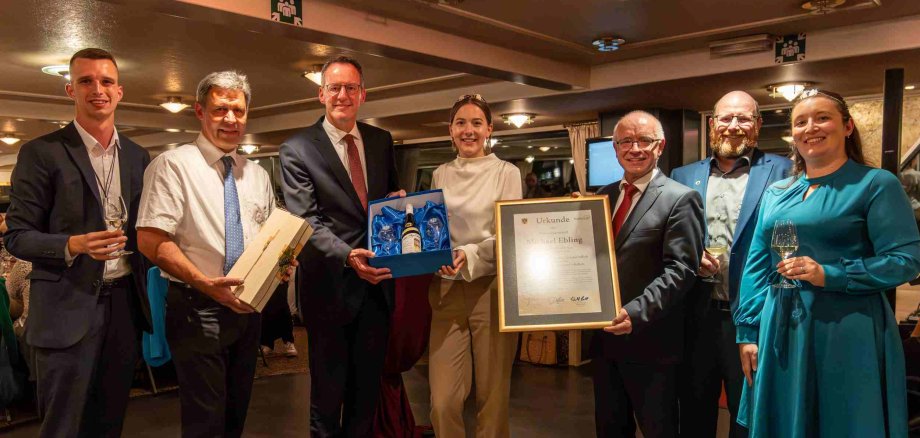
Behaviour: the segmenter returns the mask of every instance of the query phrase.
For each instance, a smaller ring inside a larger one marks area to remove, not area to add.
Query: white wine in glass
[[[720,261],[720,271],[708,277],[703,277],[701,281],[712,283],[719,283],[722,281],[721,268],[724,259],[723,257],[728,251],[728,247],[725,242],[719,239],[711,237],[707,237],[705,250]]]
[[[124,226],[128,218],[128,212],[122,196],[114,196],[112,197],[106,197],[105,202],[104,220],[109,230],[119,230]],[[132,251],[120,250],[110,254],[110,255],[119,257],[132,254]]]
[[[777,220],[774,224],[771,247],[784,260],[792,257],[797,250],[799,246],[795,224],[790,220]],[[781,281],[772,285],[779,288],[795,288],[797,285],[784,276]]]

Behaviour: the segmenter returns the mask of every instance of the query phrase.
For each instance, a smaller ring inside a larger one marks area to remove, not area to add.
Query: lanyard
[[[118,150],[119,146],[117,141],[111,146],[115,148],[108,172],[106,172],[105,165],[105,158],[106,152],[103,148],[103,153],[101,163],[103,177],[104,179],[100,181],[99,175],[94,173],[94,175],[102,191],[103,199],[107,200],[113,179],[114,181],[114,170],[117,165]]]

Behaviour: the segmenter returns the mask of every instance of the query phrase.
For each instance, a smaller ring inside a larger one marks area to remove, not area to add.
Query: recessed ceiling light
[[[495,138],[491,138],[489,139],[490,145],[490,147],[493,147],[500,142],[500,140]]]
[[[784,141],[791,144],[793,141],[794,140],[792,136],[790,135],[784,135],[780,138]]]
[[[245,154],[248,155],[258,152],[260,149],[260,145],[256,144],[241,144],[238,149],[239,153]]]
[[[315,64],[311,66],[311,70],[303,72],[302,76],[307,79],[313,82],[317,85],[322,85],[322,70],[323,64]]]
[[[515,127],[519,128],[526,124],[532,124],[536,114],[528,113],[510,113],[500,115],[506,124],[514,125]]]
[[[617,37],[603,37],[595,39],[592,42],[593,47],[600,52],[612,52],[618,50],[620,46],[625,43],[624,39]]]
[[[569,159],[569,163],[571,164],[574,164],[574,159],[572,158],[573,159]]]
[[[531,163],[533,162],[535,158],[534,157],[533,155],[528,155],[525,159],[526,162]]]
[[[541,152],[546,152],[552,149],[548,146],[542,146],[538,148]]]
[[[19,142],[21,140],[12,133],[7,133],[0,136],[0,141],[8,145],[13,145]]]
[[[917,86],[912,84],[904,87],[905,90],[914,90],[916,87]]]
[[[43,73],[48,74],[53,76],[62,77],[68,81],[70,80],[69,69],[69,65],[52,65],[50,66],[46,66],[41,69]]]
[[[178,133],[183,131],[181,129],[173,128],[166,128],[165,131],[167,132],[174,133]]]
[[[172,113],[177,113],[189,107],[189,105],[182,103],[181,97],[177,96],[168,96],[165,102],[158,105],[162,107]]]

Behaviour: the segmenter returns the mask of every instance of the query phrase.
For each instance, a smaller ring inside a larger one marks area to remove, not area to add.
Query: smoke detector
[[[813,15],[823,15],[835,12],[837,7],[838,7],[846,2],[846,0],[810,0],[802,3],[801,7]]]

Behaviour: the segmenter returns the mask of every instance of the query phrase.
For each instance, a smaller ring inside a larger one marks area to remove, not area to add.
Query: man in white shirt
[[[140,330],[151,330],[145,283],[148,262],[136,250],[134,227],[141,194],[143,173],[150,160],[148,152],[124,136],[120,136],[115,127],[115,110],[123,94],[114,57],[105,50],[90,48],[75,53],[70,62],[71,82],[66,85],[67,94],[74,100],[75,121],[59,130],[23,145],[12,178],[11,202],[6,221],[9,227],[4,239],[9,252],[20,259],[32,262],[30,304],[26,341],[35,351],[35,371],[38,378],[38,400],[43,419],[40,433],[41,437],[119,437],[138,355]],[[132,254],[120,253],[121,249],[133,250]]]
[[[269,176],[260,166],[238,155],[236,150],[245,132],[251,89],[245,76],[233,70],[208,74],[199,84],[195,112],[201,123],[201,133],[195,142],[163,153],[154,160],[145,174],[145,185],[137,225],[140,250],[159,266],[170,281],[167,297],[166,332],[179,383],[183,437],[240,437],[243,431],[255,370],[261,320],[260,315],[233,295],[230,288],[242,283],[242,279],[225,277],[230,269],[259,230],[274,207],[274,195]]]

